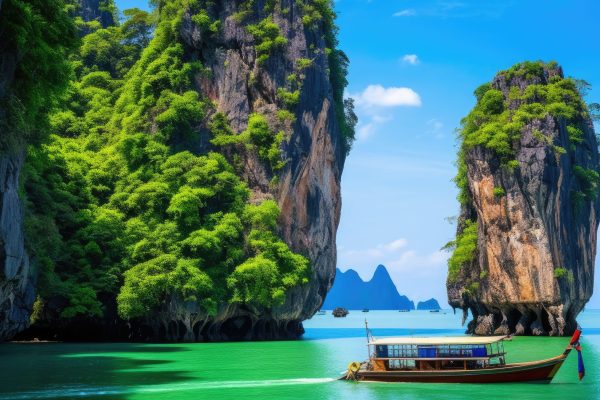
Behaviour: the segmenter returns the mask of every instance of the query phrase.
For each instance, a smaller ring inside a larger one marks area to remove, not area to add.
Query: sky
[[[337,237],[338,266],[341,270],[354,269],[366,280],[370,279],[377,265],[385,264],[400,293],[416,301],[436,297],[443,306],[447,303],[445,287],[448,254],[439,249],[454,237],[455,226],[451,221],[458,213],[457,191],[452,181],[457,144],[455,130],[474,105],[473,89],[493,78],[496,72],[524,60],[554,60],[561,64],[566,75],[586,80],[593,86],[586,100],[600,103],[600,42],[596,26],[600,16],[600,2],[592,0],[489,1],[387,0],[336,0],[340,46],[350,58],[347,95],[355,98],[359,119],[356,142],[347,160],[342,179],[342,215]],[[146,0],[116,0],[120,9],[148,6]],[[600,308],[600,279],[595,280],[595,297],[588,304],[588,308]]]

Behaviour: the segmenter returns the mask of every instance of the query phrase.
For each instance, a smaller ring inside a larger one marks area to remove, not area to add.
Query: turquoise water
[[[572,354],[551,384],[505,384],[501,385],[356,383],[335,380],[351,361],[365,359],[367,355],[364,336],[364,320],[366,316],[376,336],[397,335],[453,335],[462,333],[459,314],[420,312],[403,313],[393,312],[377,312],[363,313],[356,311],[344,319],[334,319],[331,315],[317,316],[306,323],[305,340],[274,342],[192,344],[66,344],[60,343],[20,344],[12,343],[0,345],[0,400],[13,399],[286,399],[458,399],[474,398],[495,399],[600,399],[600,311],[586,311],[579,319],[584,329],[583,346],[587,377],[581,383],[577,376],[576,356]],[[509,362],[531,360],[559,354],[568,342],[567,338],[519,338],[505,344]]]

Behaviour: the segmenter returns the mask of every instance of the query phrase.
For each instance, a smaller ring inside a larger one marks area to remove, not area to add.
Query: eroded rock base
[[[468,318],[469,310],[474,318],[468,323],[466,333],[484,336],[491,335],[521,335],[544,336],[568,336],[572,334],[577,326],[575,310],[579,308],[556,305],[523,305],[513,305],[501,308],[490,309],[481,305],[468,307],[463,309],[463,324]]]

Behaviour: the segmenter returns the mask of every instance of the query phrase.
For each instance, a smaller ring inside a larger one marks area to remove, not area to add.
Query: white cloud
[[[442,122],[434,118],[432,119],[431,119],[426,123],[427,127],[426,134],[429,136],[433,136],[438,139],[442,139],[445,136],[443,131],[444,125]]]
[[[370,123],[363,124],[359,124],[357,128],[357,140],[362,141],[366,140],[374,134],[376,130],[375,123],[373,122],[368,122]]]
[[[376,114],[369,117],[369,122],[365,123],[359,123],[357,127],[357,138],[359,141],[363,141],[374,135],[380,125],[382,125],[392,119],[390,116],[386,116],[378,114]]]
[[[412,16],[416,15],[416,11],[413,9],[404,9],[393,14],[394,17],[399,17]]]
[[[362,260],[366,262],[373,262],[377,263],[379,259],[390,254],[390,253],[394,253],[403,248],[407,245],[407,240],[403,238],[400,238],[391,242],[379,244],[374,247],[362,250],[354,250],[346,251],[342,253],[343,256],[357,260]]]
[[[367,139],[374,135],[378,128],[386,123],[392,119],[392,117],[378,114],[375,114],[367,117],[369,122],[364,123],[360,122],[356,129],[356,137],[360,142]]]
[[[421,62],[416,54],[407,54],[402,57],[402,61],[405,63],[412,65],[417,65]]]
[[[394,251],[402,248],[406,246],[407,244],[407,240],[403,238],[401,238],[384,245],[384,248],[389,251]]]
[[[447,252],[439,250],[433,252],[429,254],[422,255],[413,250],[409,250],[402,253],[399,258],[389,262],[389,266],[401,272],[409,272],[423,275],[427,275],[429,274],[427,270],[433,268],[437,269],[437,267],[445,264],[449,256]]]
[[[421,98],[413,89],[404,87],[384,87],[378,84],[373,84],[366,87],[362,92],[354,94],[347,95],[355,100],[356,112],[358,116],[359,122],[356,128],[358,142],[364,141],[373,136],[379,129],[384,124],[392,120],[392,116],[388,110],[397,107],[419,107],[421,104]]]
[[[372,108],[373,107],[389,107],[410,106],[417,107],[421,106],[421,98],[413,89],[405,87],[390,87],[386,88],[378,84],[370,85],[361,93],[353,96],[358,107]]]

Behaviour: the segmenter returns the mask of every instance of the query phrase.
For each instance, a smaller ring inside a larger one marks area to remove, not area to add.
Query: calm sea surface
[[[350,362],[363,360],[367,356],[364,334],[364,320],[366,316],[376,336],[401,335],[457,335],[463,332],[459,316],[449,311],[440,313],[418,312],[403,313],[382,311],[366,313],[354,310],[346,319],[334,319],[331,315],[317,316],[305,323],[306,333],[304,340],[279,342],[189,344],[0,344],[0,399],[216,399],[391,399],[600,399],[600,311],[587,310],[578,319],[584,329],[583,346],[587,377],[580,383],[577,375],[576,354],[572,353],[551,384],[495,384],[489,385],[355,383],[335,380]],[[505,342],[509,362],[539,359],[560,354],[568,342],[567,338],[528,338]]]

